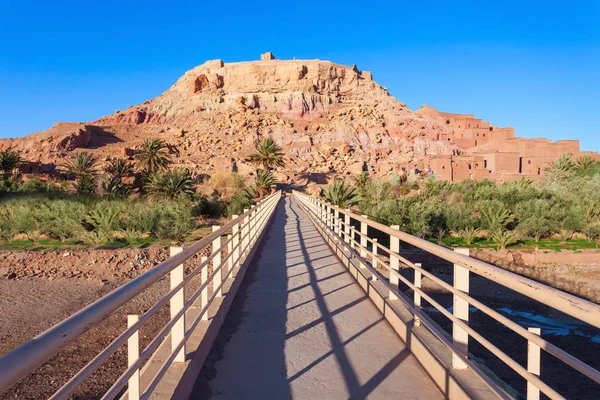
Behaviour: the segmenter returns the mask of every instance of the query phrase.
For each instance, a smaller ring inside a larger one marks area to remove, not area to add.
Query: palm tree
[[[256,152],[248,157],[247,161],[248,161],[258,166],[262,166],[266,170],[270,170],[275,167],[282,167],[286,165],[283,159],[284,155],[281,146],[277,145],[275,141],[269,136],[260,141],[255,143]]]
[[[504,250],[509,246],[516,243],[521,239],[517,232],[508,230],[496,229],[490,236],[493,241],[498,244],[500,250]]]
[[[85,151],[76,153],[72,158],[66,160],[62,167],[69,174],[75,176],[77,180],[76,189],[78,194],[92,194],[95,190],[95,176],[98,171],[97,168],[97,158],[90,153]]]
[[[555,161],[551,162],[549,169],[554,170],[565,172],[573,171],[576,167],[575,163],[572,158],[572,153],[567,153],[562,155],[561,155],[559,159]]]
[[[117,159],[115,160],[111,160],[107,166],[104,169],[105,174],[102,180],[102,189],[105,194],[116,196],[124,197],[128,195],[131,189],[123,182],[123,178],[129,175],[132,171],[131,165],[125,159]]]
[[[98,172],[97,167],[97,158],[90,153],[85,151],[77,152],[72,158],[66,160],[66,161],[62,166],[68,173],[73,175],[78,178],[85,176],[94,175]]]
[[[168,146],[162,140],[155,138],[150,139],[146,139],[143,143],[141,148],[136,155],[137,162],[137,166],[144,174],[149,175],[158,171],[165,170],[171,161],[168,152],[164,150]]]
[[[264,197],[266,195],[270,194],[277,183],[273,175],[270,171],[266,170],[259,169],[257,171],[257,175],[255,179],[255,186],[257,195],[259,199]]]
[[[22,157],[18,151],[9,150],[0,151],[0,167],[2,170],[2,177],[5,184],[6,188],[11,188],[13,183],[17,183],[21,180],[21,176],[20,171],[14,172],[18,167],[22,165],[23,161]]]
[[[119,158],[110,161],[108,165],[104,169],[105,173],[109,174],[116,177],[124,178],[132,172],[132,168],[130,164],[125,159]]]
[[[150,175],[149,176],[146,185],[146,192],[155,197],[164,197],[170,199],[174,199],[182,196],[194,194],[194,188],[190,170],[181,168],[164,172],[157,171]]]
[[[586,170],[590,169],[595,162],[593,158],[589,155],[584,155],[577,160],[577,169],[582,170]]]
[[[336,206],[343,208],[348,208],[357,203],[357,197],[355,189],[346,184],[343,180],[337,179],[328,187],[324,188],[323,193],[323,197],[330,203]]]

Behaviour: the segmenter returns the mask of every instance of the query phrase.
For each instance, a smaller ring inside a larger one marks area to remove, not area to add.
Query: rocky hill
[[[244,162],[257,139],[269,135],[284,147],[289,163],[279,174],[280,179],[287,180],[308,173],[339,175],[356,174],[366,168],[377,174],[388,174],[426,155],[462,154],[462,148],[436,139],[440,134],[449,134],[449,129],[441,118],[411,111],[406,105],[392,97],[385,88],[373,81],[371,74],[356,68],[319,60],[275,60],[268,52],[260,61],[224,63],[220,60],[211,60],[185,73],[173,86],[157,97],[143,103],[87,123],[59,123],[47,131],[35,133],[23,138],[0,140],[0,148],[18,148],[32,164],[34,172],[51,172],[62,158],[79,149],[85,149],[97,154],[102,160],[132,155],[135,148],[146,138],[158,137],[170,144],[176,165],[187,167],[196,174],[209,174],[217,170],[237,169],[241,174],[252,174],[253,167]]]

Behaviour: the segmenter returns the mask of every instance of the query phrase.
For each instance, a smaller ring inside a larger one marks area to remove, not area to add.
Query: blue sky
[[[58,0],[54,1],[0,0],[0,137],[16,137],[48,128],[58,121],[89,121],[157,96],[171,85],[187,70],[209,59],[220,58],[227,62],[257,59],[262,52],[271,51],[279,58],[326,59],[372,71],[377,82],[388,88],[395,97],[415,110],[425,103],[447,112],[473,113],[495,125],[515,127],[518,136],[581,140],[582,149],[600,151],[600,1],[385,1],[302,2],[230,1],[103,1],[93,2]]]

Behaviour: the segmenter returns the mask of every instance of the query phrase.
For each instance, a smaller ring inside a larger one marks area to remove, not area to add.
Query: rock
[[[133,149],[128,147],[126,147],[122,149],[122,155],[126,157],[132,157],[135,153]]]
[[[235,164],[236,170],[240,175],[244,176],[249,175],[254,173],[255,169],[251,164],[246,163],[242,161],[237,161]]]
[[[282,183],[286,184],[290,182],[290,180],[289,176],[282,172],[276,171],[275,172],[274,170],[273,175],[275,179],[278,183]]]
[[[356,175],[360,175],[363,171],[367,170],[365,168],[365,162],[363,161],[358,161],[348,166],[348,170],[351,174]]]
[[[212,160],[212,162],[213,166],[218,173],[229,173],[233,172],[234,166],[233,159],[230,157],[218,157]]]
[[[184,129],[178,128],[173,131],[173,136],[176,138],[180,138],[184,137],[185,133]]]

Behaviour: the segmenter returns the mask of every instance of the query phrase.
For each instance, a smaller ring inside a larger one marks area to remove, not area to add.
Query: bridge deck
[[[301,209],[287,197],[277,210],[271,227],[254,264],[249,271],[202,372],[195,385],[192,399],[291,399],[373,398],[434,399],[443,398],[426,373],[330,249]]]

